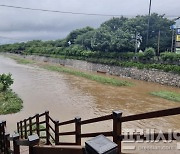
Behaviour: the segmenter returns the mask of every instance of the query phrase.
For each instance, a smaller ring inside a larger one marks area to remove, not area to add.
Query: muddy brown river
[[[62,121],[71,119],[79,115],[82,119],[86,119],[109,114],[114,110],[123,110],[123,115],[127,115],[171,108],[180,106],[180,103],[152,96],[149,93],[153,91],[166,90],[180,93],[180,88],[166,86],[158,84],[118,77],[120,79],[127,80],[133,82],[136,86],[128,87],[115,87],[98,83],[97,82],[74,76],[61,73],[53,72],[34,66],[18,64],[13,60],[4,56],[0,56],[0,73],[11,73],[15,83],[12,86],[13,91],[16,92],[23,101],[23,109],[19,113],[7,115],[1,115],[0,120],[6,120],[9,132],[16,129],[16,122],[24,119],[37,113],[41,113],[47,110],[50,111],[50,115],[55,119]],[[152,128],[159,129],[166,131],[169,129],[173,129],[177,130],[180,129],[180,116],[172,116],[168,117],[148,120],[144,120],[126,123],[123,124],[123,129],[128,128]],[[110,130],[112,126],[108,123],[104,123],[100,125],[97,124],[93,126],[85,127],[83,131],[87,131],[91,132],[95,131]]]

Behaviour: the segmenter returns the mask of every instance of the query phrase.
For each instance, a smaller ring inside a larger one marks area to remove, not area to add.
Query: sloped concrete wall
[[[54,63],[63,65],[82,70],[95,71],[97,71],[113,75],[133,78],[133,79],[144,80],[144,81],[160,83],[160,84],[173,86],[178,87],[180,87],[180,75],[172,73],[160,71],[160,70],[153,69],[149,70],[145,69],[129,68],[117,66],[110,66],[108,65],[91,63],[86,61],[77,60],[69,59],[65,59],[65,60],[47,57],[31,55],[26,55],[28,56],[22,56],[25,58],[39,61],[46,62]]]

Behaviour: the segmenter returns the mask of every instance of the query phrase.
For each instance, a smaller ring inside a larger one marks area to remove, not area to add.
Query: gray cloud
[[[0,36],[15,38],[22,40],[42,39],[45,40],[62,38],[66,36],[69,32],[75,29],[80,28],[87,26],[97,27],[106,20],[110,19],[110,17],[94,16],[76,15],[45,12],[24,10],[0,7]],[[112,14],[123,15],[129,17],[139,15],[143,15],[148,13],[149,0],[131,0],[127,1],[121,0],[93,0],[89,1],[85,0],[48,0],[11,0],[1,0],[0,4],[12,5],[17,6],[27,7],[34,8],[38,8],[54,10],[89,13],[106,14]],[[171,18],[175,17],[180,16],[180,10],[178,6],[179,0],[164,0],[166,1],[158,0],[152,0],[152,11],[161,14],[166,14],[166,16]],[[0,37],[0,43],[5,41]]]

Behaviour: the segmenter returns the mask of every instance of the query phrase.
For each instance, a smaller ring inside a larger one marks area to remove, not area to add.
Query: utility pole
[[[158,47],[157,56],[159,56],[160,50],[160,39],[161,31],[159,29],[158,36]]]
[[[150,0],[149,4],[149,8],[148,21],[147,32],[146,45],[147,46],[148,45],[149,37],[149,31],[150,23],[151,9],[151,4],[152,4],[151,0]]]
[[[137,40],[138,38],[137,31],[135,33],[135,53],[137,53],[137,47],[138,49]]]
[[[172,27],[172,39],[171,48],[171,52],[173,52],[174,42],[174,29]]]

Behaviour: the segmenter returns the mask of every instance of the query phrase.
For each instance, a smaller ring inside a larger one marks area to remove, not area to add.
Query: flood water
[[[2,56],[0,56],[0,73],[11,73],[15,83],[12,86],[13,91],[16,92],[23,101],[23,105],[24,107],[21,112],[10,115],[0,116],[0,120],[6,120],[10,132],[16,129],[16,122],[34,115],[37,113],[41,113],[47,110],[50,111],[50,115],[55,119],[62,121],[71,119],[78,115],[83,119],[87,119],[104,115],[111,114],[113,110],[123,110],[123,115],[127,115],[158,110],[171,108],[180,106],[180,103],[163,99],[150,95],[149,92],[163,90],[173,91],[180,93],[180,88],[165,86],[159,84],[129,79],[121,78],[119,79],[127,80],[133,82],[136,86],[128,87],[116,87],[105,85],[79,77],[55,72],[48,71],[37,66],[33,66],[18,64],[13,60]],[[125,123],[123,124],[123,128],[153,128],[160,129],[165,131],[169,128],[176,129],[180,129],[180,116],[172,116],[169,117]],[[103,123],[102,125],[97,127],[93,126],[85,129],[89,130],[91,132],[94,130],[104,129],[108,130],[111,128],[111,124],[107,123]]]

